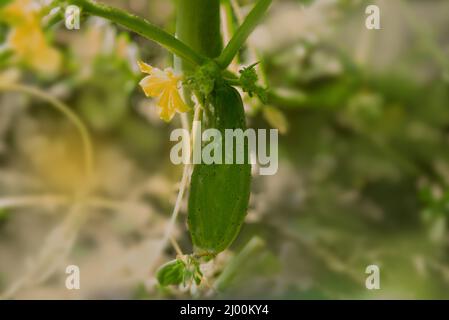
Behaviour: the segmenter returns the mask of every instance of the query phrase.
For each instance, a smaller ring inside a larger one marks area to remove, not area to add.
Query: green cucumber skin
[[[188,224],[193,243],[198,252],[215,255],[229,247],[237,236],[247,213],[250,193],[251,179],[251,166],[247,159],[244,164],[201,164],[195,165],[192,175],[188,206]],[[214,90],[211,114],[203,119],[203,125],[207,128],[214,128],[219,129],[224,139],[224,129],[239,129],[246,130],[245,117],[242,100],[237,90],[226,85]],[[245,141],[245,159],[249,158],[247,151],[247,141]]]

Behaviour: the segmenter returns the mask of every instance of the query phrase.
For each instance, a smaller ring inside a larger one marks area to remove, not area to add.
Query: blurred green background
[[[99,18],[82,18],[80,30],[66,30],[62,22],[53,24],[44,18],[42,28],[48,48],[56,51],[51,70],[8,48],[8,35],[13,27],[7,19],[0,20],[0,40],[5,44],[0,54],[0,84],[18,83],[37,88],[65,102],[82,120],[93,137],[95,156],[95,187],[91,203],[78,211],[83,223],[66,220],[74,206],[64,198],[83,187],[82,150],[75,127],[43,100],[27,94],[0,89],[0,294],[9,298],[191,298],[195,297],[301,299],[449,299],[449,236],[448,232],[449,196],[449,2],[445,0],[400,1],[314,0],[305,1],[275,0],[265,21],[257,28],[239,57],[241,67],[260,60],[266,84],[279,94],[268,106],[261,106],[255,99],[245,98],[249,127],[280,129],[279,170],[275,176],[254,176],[248,220],[232,248],[203,268],[209,282],[221,281],[224,291],[218,294],[205,285],[199,288],[158,288],[153,270],[176,254],[172,249],[159,247],[175,200],[182,167],[170,164],[170,132],[181,125],[178,117],[168,125],[159,119],[154,101],[145,98],[137,84],[142,77],[136,66],[138,58],[161,68],[171,65],[172,57],[159,46]],[[172,32],[175,25],[175,0],[104,1],[129,10]],[[64,286],[66,265],[77,264],[81,270],[81,290],[69,291]],[[191,252],[184,205],[174,234],[184,252]],[[372,3],[380,7],[381,30],[367,30],[365,8]],[[380,266],[380,290],[365,289],[365,268],[372,264]],[[240,9],[230,19],[236,22],[251,8],[253,1],[235,1]],[[247,244],[254,236],[261,240],[256,247]]]

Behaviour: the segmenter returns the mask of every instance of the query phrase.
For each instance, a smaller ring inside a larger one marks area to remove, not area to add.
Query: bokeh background
[[[279,128],[279,172],[273,176],[254,176],[248,219],[233,247],[202,268],[209,282],[198,288],[159,288],[153,275],[156,268],[177,255],[170,245],[161,242],[177,196],[182,167],[170,163],[170,131],[181,126],[178,116],[169,125],[159,119],[155,102],[145,97],[137,84],[143,76],[137,69],[138,58],[161,68],[171,66],[173,57],[159,46],[101,19],[83,17],[80,30],[67,30],[61,22],[41,10],[42,19],[15,40],[22,45],[11,48],[10,33],[22,31],[0,7],[0,248],[0,296],[4,298],[59,299],[251,298],[320,299],[445,299],[449,298],[449,236],[448,232],[449,196],[449,2],[445,0],[359,0],[275,0],[265,21],[257,29],[238,59],[242,67],[260,61],[262,80],[279,95],[267,107],[248,97],[244,99],[251,128]],[[159,0],[103,1],[127,9],[174,33],[175,1]],[[48,102],[49,96],[61,101],[80,118],[92,137],[94,154],[94,189],[87,189],[84,172],[85,154],[76,126]],[[193,251],[186,226],[186,204],[184,200],[174,235],[184,253]],[[371,3],[380,6],[381,30],[365,29],[365,7]],[[381,274],[381,290],[365,289],[365,267],[378,264]],[[65,286],[67,264],[81,267],[81,289],[69,291]],[[231,19],[236,21],[251,8],[253,1],[233,1],[238,7]],[[80,203],[74,195],[85,189],[90,200]],[[218,282],[223,290],[220,294],[209,288]],[[24,12],[33,17],[34,9]]]

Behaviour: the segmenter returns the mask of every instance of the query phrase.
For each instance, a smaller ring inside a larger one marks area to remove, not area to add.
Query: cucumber
[[[202,254],[215,255],[229,247],[238,234],[246,216],[249,201],[251,180],[251,166],[249,162],[248,143],[245,138],[245,145],[244,164],[225,164],[224,160],[225,156],[224,145],[225,129],[239,129],[246,130],[245,116],[242,99],[236,89],[228,85],[223,84],[212,93],[211,101],[205,111],[202,121],[202,128],[214,128],[219,130],[223,138],[223,159],[222,164],[195,164],[191,179],[190,191],[188,203],[188,222],[189,230],[196,252]],[[234,142],[234,155],[236,146]]]

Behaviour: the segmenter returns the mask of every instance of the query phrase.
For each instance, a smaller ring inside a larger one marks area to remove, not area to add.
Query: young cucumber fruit
[[[239,129],[246,130],[245,117],[243,105],[240,95],[234,87],[223,85],[214,90],[211,101],[204,113],[202,124],[203,129],[214,128],[220,131],[222,138],[222,164],[196,164],[192,173],[188,207],[188,224],[193,243],[198,253],[215,255],[229,247],[238,234],[246,215],[249,201],[251,178],[251,166],[249,162],[248,143],[245,138],[243,150],[236,150],[236,140],[233,144],[234,164],[225,164],[225,129]],[[235,157],[237,152],[244,152],[244,164],[236,164]]]

